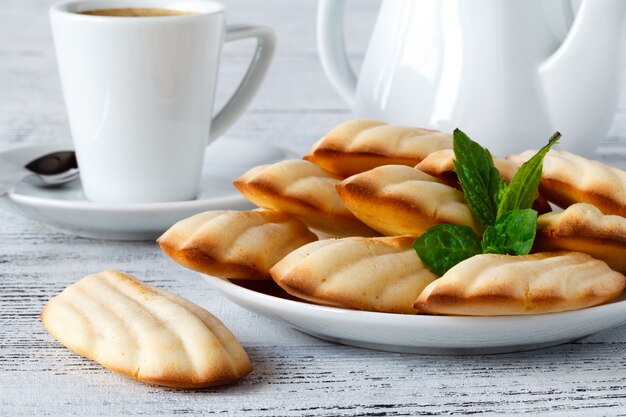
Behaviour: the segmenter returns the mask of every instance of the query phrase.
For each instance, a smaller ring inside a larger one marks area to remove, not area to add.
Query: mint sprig
[[[524,255],[529,253],[532,248],[536,233],[537,211],[530,209],[513,210],[506,213],[497,219],[494,225],[490,226],[485,230],[481,244],[482,248],[482,253],[505,254],[510,255]]]
[[[524,255],[529,253],[532,248],[536,233],[537,223],[537,212],[530,208],[536,198],[545,156],[553,145],[557,143],[561,136],[559,132],[555,133],[544,147],[520,167],[508,185],[501,177],[488,150],[470,139],[463,131],[456,129],[453,134],[454,166],[469,207],[473,214],[484,230],[482,240],[470,227],[450,225],[437,225],[430,228],[413,243],[413,247],[430,271],[441,276],[456,264],[472,256],[482,253],[490,253],[514,255]]]
[[[553,145],[557,143],[561,136],[560,132],[556,132],[549,140],[549,142],[531,158],[521,166],[514,176],[509,185],[502,190],[499,194],[500,201],[498,206],[497,217],[500,217],[510,211],[521,209],[531,208],[536,198],[542,170],[544,157]]]
[[[460,184],[464,192],[467,203],[477,220],[484,229],[495,223],[498,210],[498,197],[505,184],[493,162],[493,159],[489,151],[470,139],[466,134],[459,129],[455,129],[453,136],[453,150],[455,155],[454,166]]]
[[[430,271],[438,275],[443,275],[451,266],[482,252],[480,239],[470,227],[448,224],[442,224],[431,227],[425,232],[413,243],[413,247]]]

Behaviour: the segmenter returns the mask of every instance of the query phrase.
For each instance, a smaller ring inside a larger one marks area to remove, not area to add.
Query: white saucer
[[[348,345],[377,350],[440,355],[505,353],[543,348],[564,343],[626,323],[626,293],[609,303],[599,306],[567,312],[521,316],[479,317],[414,315],[368,312],[316,305],[296,300],[285,292],[272,281],[231,281],[207,275],[202,275],[210,286],[241,307],[319,338]]]
[[[243,210],[254,207],[232,185],[233,181],[247,170],[257,165],[275,162],[292,156],[288,151],[274,146],[244,140],[223,138],[207,147],[200,192],[196,200],[176,202],[135,204],[109,204],[88,202],[84,197],[80,181],[76,181],[59,188],[42,188],[24,181],[18,184],[6,195],[1,198],[14,210],[62,232],[83,237],[119,240],[153,240],[177,221],[203,211],[224,209]],[[45,144],[29,145],[11,149],[0,152],[0,163],[6,161],[22,165],[41,155],[54,151],[74,149],[70,142],[56,142]]]

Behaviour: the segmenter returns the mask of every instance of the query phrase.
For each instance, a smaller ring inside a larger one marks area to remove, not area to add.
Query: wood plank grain
[[[427,357],[385,353],[337,346],[257,346],[246,345],[255,369],[252,374],[233,386],[201,391],[184,392],[144,385],[106,371],[61,349],[47,349],[35,389],[24,390],[30,379],[26,373],[8,371],[6,398],[20,398],[22,402],[3,409],[15,416],[27,415],[37,411],[42,403],[48,405],[51,415],[61,415],[66,407],[91,415],[117,414],[134,415],[167,415],[184,412],[189,413],[206,412],[217,415],[295,416],[416,415],[461,415],[467,413],[487,415],[557,411],[590,415],[605,415],[611,411],[620,412],[626,404],[624,360],[607,367],[605,362],[624,355],[624,346],[607,345],[586,350],[579,346],[567,346],[530,353],[479,357]]]

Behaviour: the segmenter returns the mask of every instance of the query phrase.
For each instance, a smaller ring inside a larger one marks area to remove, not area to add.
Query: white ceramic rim
[[[67,210],[92,211],[144,212],[151,211],[177,211],[183,209],[205,208],[207,203],[205,199],[201,199],[181,201],[153,203],[119,204],[82,201],[54,200],[42,197],[38,197],[21,194],[17,194],[11,191],[7,194],[11,200],[18,203],[35,207],[47,207],[62,208]],[[236,204],[246,200],[243,196],[234,195],[231,197],[211,198],[211,203],[217,205]]]
[[[372,312],[320,305],[306,302],[286,299],[262,293],[240,286],[228,280],[205,274],[201,274],[210,285],[217,288],[221,292],[236,292],[278,306],[283,310],[290,310],[307,311],[323,314],[327,317],[332,315],[362,321],[393,326],[421,325],[435,326],[433,327],[449,325],[452,321],[465,325],[478,325],[487,327],[493,325],[514,321],[529,322],[536,320],[542,320],[548,317],[556,319],[566,317],[573,322],[582,315],[595,314],[614,314],[622,310],[626,301],[626,291],[615,299],[605,304],[581,309],[561,312],[523,315],[495,316],[448,316],[409,314]]]
[[[137,212],[160,211],[158,212],[199,209],[204,209],[207,203],[206,199],[202,199],[154,203],[126,203],[119,204],[82,201],[55,200],[48,198],[19,194],[11,190],[4,197],[16,203],[36,207],[46,207],[61,208],[70,211],[76,210],[81,212],[85,211],[98,212],[96,211],[119,212]],[[3,153],[38,148],[43,146],[50,147],[62,147],[73,150],[74,148],[71,142],[64,140],[35,144],[27,144],[9,147],[4,149],[0,149],[0,157]],[[211,198],[211,203],[217,205],[232,205],[247,201],[242,195],[236,194],[232,196],[215,198]],[[271,145],[283,151],[287,159],[294,155],[288,150],[275,145]]]
[[[61,14],[68,18],[80,20],[92,20],[101,23],[108,23],[140,24],[148,22],[157,22],[165,20],[169,21],[185,19],[197,19],[209,15],[224,14],[224,7],[221,3],[211,0],[72,0],[55,4],[50,7],[50,14]],[[104,16],[80,14],[80,12],[103,9],[116,9],[118,8],[153,8],[168,9],[178,11],[190,12],[190,14],[183,15],[163,16],[144,16],[139,19],[120,16]]]
[[[277,297],[240,286],[227,280],[202,274],[208,285],[235,304],[244,309],[323,340],[364,348],[384,351],[441,355],[464,355],[508,353],[549,347],[579,339],[605,330],[626,324],[626,293],[606,305],[565,312],[531,315],[482,317],[410,315],[362,311],[319,305]]]

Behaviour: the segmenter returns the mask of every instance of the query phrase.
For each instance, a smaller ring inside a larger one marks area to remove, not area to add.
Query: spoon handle
[[[13,166],[5,166],[0,168],[0,197],[6,194],[17,184],[33,173],[21,167]]]

